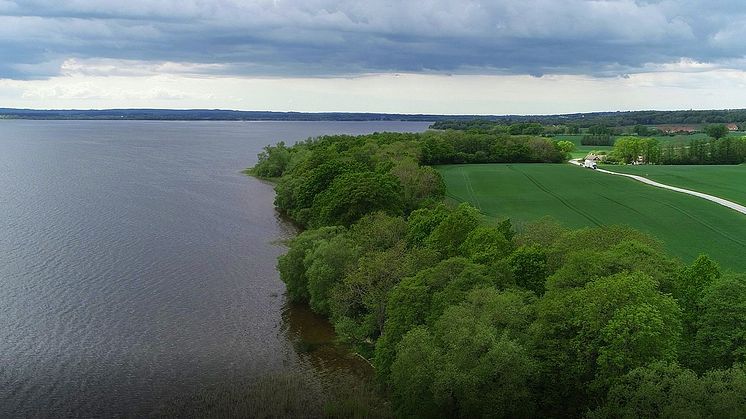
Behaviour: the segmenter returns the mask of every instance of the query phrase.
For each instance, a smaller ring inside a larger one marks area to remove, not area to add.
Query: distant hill
[[[434,128],[448,128],[463,129],[475,124],[508,124],[522,122],[534,122],[546,125],[565,125],[570,124],[586,127],[593,125],[620,126],[674,124],[696,124],[746,122],[746,109],[724,110],[641,111],[598,112],[549,115],[454,115],[326,112],[319,113],[293,112],[247,111],[208,109],[170,110],[166,109],[114,109],[92,110],[43,110],[0,108],[0,119],[90,120],[235,120],[258,121],[429,121],[436,122]]]
[[[245,111],[210,109],[171,110],[163,109],[116,109],[94,110],[43,110],[0,108],[0,119],[70,120],[190,120],[207,121],[211,120],[234,121],[382,121],[424,121],[457,120],[472,120],[480,117],[475,115],[452,116],[420,114],[353,113],[332,112],[318,113],[257,111]]]

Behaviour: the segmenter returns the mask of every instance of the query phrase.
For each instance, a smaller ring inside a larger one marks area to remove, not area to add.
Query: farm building
[[[587,161],[597,162],[601,162],[605,160],[606,156],[607,155],[599,155],[594,153],[590,153],[583,159]]]
[[[693,125],[659,125],[657,128],[661,131],[668,134],[683,133],[694,133],[698,131],[697,126]]]
[[[726,124],[726,128],[727,127],[729,131],[738,131],[738,128],[737,124],[733,123],[728,123],[730,124]]]

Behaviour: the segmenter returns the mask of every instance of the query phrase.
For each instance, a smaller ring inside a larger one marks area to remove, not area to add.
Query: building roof
[[[659,125],[657,128],[664,132],[670,133],[681,132],[695,132],[698,130],[696,125]]]

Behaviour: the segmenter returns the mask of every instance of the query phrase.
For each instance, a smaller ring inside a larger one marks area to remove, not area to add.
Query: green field
[[[638,175],[663,183],[714,195],[746,206],[746,165],[698,165],[676,166],[631,165],[617,166],[610,165],[603,168],[613,171]]]
[[[570,227],[575,227],[620,224],[630,226],[649,233],[663,241],[670,252],[685,261],[690,261],[702,253],[709,254],[724,267],[746,272],[746,216],[708,201],[687,195],[651,187],[630,179],[605,174],[565,164],[484,164],[480,165],[454,165],[438,167],[447,185],[447,194],[452,199],[471,202],[488,216],[498,218],[510,217],[516,225],[549,215]]]

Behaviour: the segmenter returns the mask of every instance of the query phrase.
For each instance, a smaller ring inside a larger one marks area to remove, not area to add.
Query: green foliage
[[[513,276],[517,285],[535,292],[538,295],[544,294],[545,288],[545,283],[548,275],[547,258],[545,251],[537,247],[521,247],[514,252],[510,257],[509,262]]]
[[[460,205],[443,219],[433,230],[426,240],[427,244],[439,252],[445,257],[458,256],[460,247],[472,230],[476,228],[480,221],[481,217],[477,209],[466,203]]]
[[[571,249],[563,256],[564,260],[561,266],[548,280],[547,287],[551,289],[559,289],[583,286],[587,283],[603,277],[626,272],[639,272],[647,274],[657,282],[660,290],[667,293],[672,292],[676,269],[676,264],[659,249],[632,237],[619,236],[615,239],[604,240],[604,247],[588,246],[581,247],[576,250]]]
[[[700,377],[690,370],[684,369],[674,363],[657,362],[648,366],[635,369],[631,371],[610,388],[605,404],[588,415],[589,418],[731,418],[738,418],[746,416],[746,373],[741,366],[728,369],[709,372]]]
[[[656,282],[648,276],[639,274],[617,274],[588,283],[583,287],[566,290],[548,291],[539,302],[536,321],[532,327],[537,356],[544,367],[546,385],[543,389],[548,406],[552,406],[563,414],[576,415],[589,405],[590,400],[605,393],[608,387],[629,371],[655,361],[676,359],[680,333],[680,309],[673,298],[658,291]]]
[[[391,290],[388,301],[388,315],[384,327],[384,333],[376,348],[376,365],[382,377],[386,377],[394,355],[394,348],[406,332],[416,326],[425,324],[431,326],[449,306],[460,303],[471,289],[478,287],[489,287],[494,285],[493,279],[489,277],[484,266],[473,263],[463,258],[457,257],[445,260],[432,267],[421,270],[414,276],[405,278]]]
[[[654,134],[656,132],[645,125],[639,124],[638,124],[633,127],[633,130],[638,136],[643,137],[649,136]]]
[[[566,157],[576,149],[576,148],[575,144],[571,141],[563,140],[556,142],[556,146],[561,152],[565,153]]]
[[[488,265],[509,255],[512,249],[512,245],[505,236],[498,228],[489,226],[480,226],[470,232],[460,247],[460,253],[477,263]]]
[[[654,138],[623,137],[616,140],[614,144],[614,148],[610,155],[611,159],[625,163],[631,163],[636,162],[648,164],[657,164],[661,162],[662,150],[659,141]]]
[[[702,299],[705,292],[721,275],[718,265],[706,255],[700,255],[691,265],[681,268],[677,276],[676,285],[673,293],[682,309],[683,335],[681,352],[683,364],[693,368],[697,367],[697,358],[696,347],[694,342],[698,324],[702,316]]]
[[[373,341],[381,334],[386,318],[386,311],[388,296],[392,289],[401,279],[412,275],[434,262],[434,254],[426,250],[408,250],[402,242],[389,249],[368,252],[360,257],[355,268],[335,287],[331,306],[332,318],[343,323],[344,329],[337,328],[341,338],[356,345],[368,354],[372,349]]]
[[[248,170],[248,173],[262,178],[273,178],[280,177],[285,171],[291,159],[291,152],[282,141],[275,146],[265,146],[263,150],[258,156],[258,163],[252,168]]]
[[[724,124],[712,124],[705,127],[705,131],[707,135],[717,140],[726,136],[729,132],[728,127]]]
[[[712,368],[726,368],[736,363],[746,361],[746,276],[727,275],[722,278],[715,280],[704,290],[701,301],[701,313],[696,322],[697,330],[695,340],[700,370],[706,370]]]
[[[410,212],[420,207],[426,202],[435,202],[439,201],[444,197],[445,191],[445,185],[439,172],[431,167],[425,166],[420,166],[414,161],[408,160],[399,163],[391,168],[391,172],[399,181],[402,186],[403,202],[405,212]]]
[[[426,240],[431,234],[449,214],[449,210],[444,205],[440,204],[430,208],[423,208],[412,212],[408,218],[407,223],[408,223],[406,240],[408,245],[412,247],[417,247],[424,246]]]
[[[278,258],[278,262],[277,267],[281,278],[286,285],[289,299],[296,302],[303,301],[308,301],[309,297],[308,284],[308,278],[306,272],[307,263],[306,258],[307,254],[311,253],[323,240],[332,238],[345,231],[338,227],[327,227],[319,229],[306,231],[300,234],[288,242],[288,252]]]
[[[379,212],[364,216],[355,224],[351,227],[350,232],[351,237],[358,246],[367,251],[376,250],[381,251],[389,249],[395,246],[404,239],[408,231],[408,226],[406,221],[400,217],[395,217]]]
[[[746,121],[746,109],[728,109],[726,110],[690,110],[668,111],[637,111],[581,113],[558,115],[493,116],[488,120],[481,118],[439,120],[430,127],[437,129],[452,129],[467,130],[475,132],[498,132],[501,128],[520,123],[535,123],[542,124],[546,130],[553,126],[565,126],[568,134],[577,133],[578,128],[600,127],[595,129],[609,129],[614,126],[617,130],[623,127],[639,125],[698,124],[727,123],[737,121]]]
[[[482,134],[449,130],[444,132],[428,132],[423,134],[422,151],[422,162],[426,164],[479,163],[522,162],[561,162],[566,154],[558,148],[556,143],[547,138],[501,134]]]
[[[315,248],[306,252],[304,263],[306,271],[309,306],[317,313],[324,315],[330,315],[330,297],[331,291],[344,277],[357,260],[359,252],[356,242],[343,235],[339,235],[327,240],[320,240],[316,242]]]
[[[535,402],[530,387],[537,374],[537,365],[528,352],[519,342],[510,338],[509,329],[499,320],[507,316],[514,307],[512,298],[505,298],[494,290],[478,289],[470,293],[468,301],[448,309],[437,321],[434,335],[422,328],[415,328],[407,334],[399,345],[396,359],[392,366],[391,384],[394,405],[399,417],[431,417],[435,414],[450,417],[529,417],[534,413]]]
[[[346,173],[337,176],[327,189],[313,199],[311,225],[317,227],[328,225],[350,225],[365,215],[373,212],[382,211],[392,215],[401,215],[403,211],[403,200],[401,186],[397,178],[389,174],[382,174],[371,172]]]

